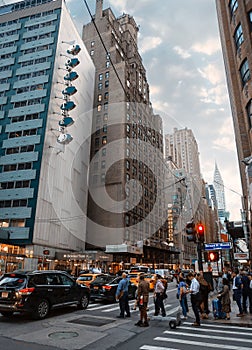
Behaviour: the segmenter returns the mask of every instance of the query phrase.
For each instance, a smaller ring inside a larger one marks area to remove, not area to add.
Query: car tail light
[[[104,288],[102,289],[108,290],[108,291],[113,287],[106,285],[102,287]]]
[[[33,287],[31,288],[26,288],[19,290],[18,294],[19,293],[21,295],[29,295],[36,289]]]

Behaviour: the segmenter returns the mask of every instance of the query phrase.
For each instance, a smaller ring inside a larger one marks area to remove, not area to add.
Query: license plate
[[[1,296],[3,297],[1,298],[8,298],[8,292],[2,292]]]
[[[98,290],[100,288],[98,286],[94,286],[94,289]]]

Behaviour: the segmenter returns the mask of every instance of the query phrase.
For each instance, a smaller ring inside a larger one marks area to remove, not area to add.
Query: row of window
[[[10,164],[4,165],[3,168],[3,172],[7,172],[21,170],[27,170],[32,169],[32,162],[28,162],[26,163]]]
[[[16,92],[18,94],[31,91],[42,90],[44,89],[44,84],[38,84],[34,85],[23,87],[17,89]]]
[[[42,57],[40,58],[39,58],[31,60],[26,61],[21,63],[21,67],[24,67],[36,64],[43,63],[48,61],[48,57]]]
[[[0,201],[0,208],[18,207],[27,207],[28,201],[27,199],[20,199],[16,200],[10,200]]]
[[[104,87],[107,88],[109,87],[109,80],[106,80],[104,83]],[[98,90],[102,90],[103,88],[103,83],[98,83]]]
[[[41,98],[36,98],[31,100],[19,101],[14,103],[14,108],[22,107],[31,105],[40,104],[41,104],[42,100]]]
[[[42,71],[38,71],[36,72],[23,74],[18,77],[18,80],[22,80],[29,79],[35,77],[46,75],[47,75],[47,71],[45,70],[40,70]]]
[[[18,153],[29,152],[33,152],[35,147],[35,145],[27,145],[25,146],[9,148],[6,149],[6,155],[14,154]]]
[[[1,33],[0,34],[0,38],[7,37],[13,35],[18,34],[18,30],[16,28],[15,30],[11,30]]]
[[[34,113],[32,114],[25,115],[23,116],[19,116],[11,118],[11,122],[13,123],[18,122],[27,121],[37,119],[39,118],[39,114],[38,113]]]
[[[28,54],[36,52],[38,52],[50,49],[50,45],[48,44],[49,45],[45,45],[37,46],[32,48],[26,49],[24,50],[24,54]]]
[[[5,227],[25,227],[25,224],[26,220],[24,219],[3,219],[5,220],[0,220],[0,226]]]
[[[27,38],[24,39],[25,43],[26,43],[39,40],[42,39],[48,38],[52,36],[52,33],[45,33],[47,34],[43,34]]]
[[[35,135],[37,134],[37,130],[39,129],[36,128],[34,129],[23,130],[12,132],[9,133],[9,138],[14,138],[28,136]]]
[[[1,183],[1,187],[2,189],[6,189],[23,188],[29,188],[30,186],[30,180],[22,180],[24,181],[19,181],[3,182]]]

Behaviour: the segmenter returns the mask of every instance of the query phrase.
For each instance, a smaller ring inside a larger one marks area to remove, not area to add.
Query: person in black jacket
[[[247,306],[248,308],[248,304],[247,302],[249,295],[249,289],[250,281],[249,279],[246,271],[241,271],[241,279],[243,287],[242,290],[242,303],[243,313],[246,314],[248,313]]]
[[[239,317],[240,317],[244,315],[243,312],[241,300],[242,294],[242,289],[243,287],[241,277],[239,274],[239,270],[237,269],[235,269],[233,273],[233,288],[232,286],[233,292],[233,300],[236,301],[237,305],[239,309],[239,314],[235,315]]]

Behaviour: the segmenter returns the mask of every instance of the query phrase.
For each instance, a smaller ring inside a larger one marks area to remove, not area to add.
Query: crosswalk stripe
[[[208,329],[203,329],[201,327],[197,328],[197,333],[198,331],[203,332],[201,331],[206,332],[222,333],[229,334],[229,333],[234,334],[233,331],[228,331],[229,327],[228,326],[228,330],[226,327],[221,330],[212,329],[206,328]],[[250,334],[243,332],[235,332],[235,335],[239,335],[252,336],[252,334]],[[192,327],[190,327],[180,326],[179,329],[192,330]],[[251,333],[251,330],[250,331]]]
[[[173,348],[161,347],[157,346],[143,345],[144,346],[140,347],[140,350],[180,350],[178,349]]]
[[[230,345],[221,344],[213,343],[199,342],[198,341],[184,340],[176,338],[172,338],[166,337],[167,338],[161,337],[157,337],[153,340],[161,341],[185,344],[190,345],[200,346],[205,348],[209,347],[211,348],[215,348],[219,350],[221,349],[234,350],[251,350],[251,346],[249,347],[245,347]]]
[[[251,343],[251,339],[240,339],[227,337],[215,336],[211,335],[207,335],[207,339],[224,340],[231,340],[234,342],[243,342],[252,344]],[[181,335],[190,337],[201,338],[206,338],[206,335],[204,334],[197,334],[196,332],[192,333],[178,332],[172,331],[172,335]],[[164,331],[165,334],[171,334],[171,331]]]
[[[201,326],[199,327],[206,327],[217,328],[221,328],[225,327],[229,329],[236,329],[236,330],[241,327],[233,326],[228,325],[230,324],[221,325],[206,323],[208,324],[201,323]],[[251,328],[244,328],[243,326],[243,331],[245,331],[251,333]],[[191,323],[189,322],[183,322],[183,325],[191,325]]]

